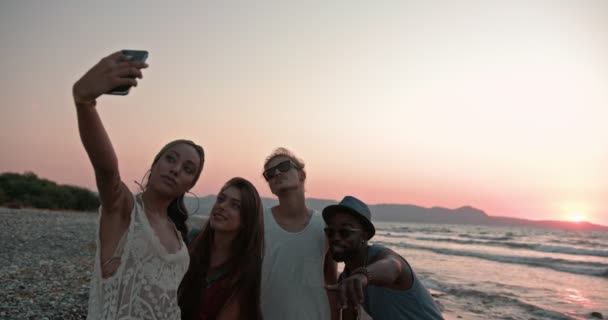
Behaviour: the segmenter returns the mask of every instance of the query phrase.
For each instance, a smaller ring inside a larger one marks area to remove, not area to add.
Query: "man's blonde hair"
[[[264,165],[265,170],[270,161],[277,157],[285,157],[289,159],[296,165],[296,169],[301,172],[305,181],[306,177],[306,173],[304,169],[305,165],[302,160],[295,156],[295,154],[286,148],[282,147],[279,147],[272,152],[266,159]]]

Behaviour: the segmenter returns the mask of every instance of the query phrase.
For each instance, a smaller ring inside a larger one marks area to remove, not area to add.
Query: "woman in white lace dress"
[[[99,96],[119,86],[137,86],[137,78],[142,78],[142,70],[147,64],[130,60],[118,52],[104,58],[73,85],[73,95],[76,107],[80,137],[93,166],[101,202],[94,271],[92,275],[87,319],[181,319],[180,310],[177,304],[177,288],[188,267],[189,261],[188,251],[183,239],[187,231],[185,221],[188,215],[183,202],[184,194],[195,185],[203,168],[204,153],[201,147],[188,140],[177,140],[166,145],[155,158],[149,171],[149,177],[142,193],[133,195],[121,179],[116,155],[96,109],[96,101]]]

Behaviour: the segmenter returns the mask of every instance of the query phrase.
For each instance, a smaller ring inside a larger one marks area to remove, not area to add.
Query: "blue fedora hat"
[[[343,212],[348,213],[358,218],[363,225],[367,230],[369,232],[369,236],[368,240],[374,236],[375,232],[375,228],[371,221],[371,213],[369,207],[365,203],[358,199],[352,196],[345,196],[338,204],[334,205],[330,205],[323,209],[322,216],[327,224],[335,212]]]

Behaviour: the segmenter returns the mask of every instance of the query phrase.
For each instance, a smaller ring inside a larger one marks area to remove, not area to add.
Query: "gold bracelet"
[[[78,106],[91,107],[95,107],[96,105],[96,101],[95,99],[87,101],[80,101],[76,99],[74,99],[75,104]]]

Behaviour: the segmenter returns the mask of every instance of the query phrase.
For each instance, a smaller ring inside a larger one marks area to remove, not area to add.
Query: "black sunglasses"
[[[286,160],[282,162],[281,162],[275,166],[272,167],[267,169],[263,172],[263,175],[266,180],[267,181],[271,180],[276,174],[276,172],[277,168],[280,172],[284,173],[288,171],[293,167],[293,168],[297,168],[297,165],[292,162],[291,160]]]
[[[325,235],[329,238],[333,238],[336,233],[342,238],[344,239],[350,237],[353,233],[361,231],[361,229],[347,228],[340,228],[336,229],[328,227],[324,228]]]

